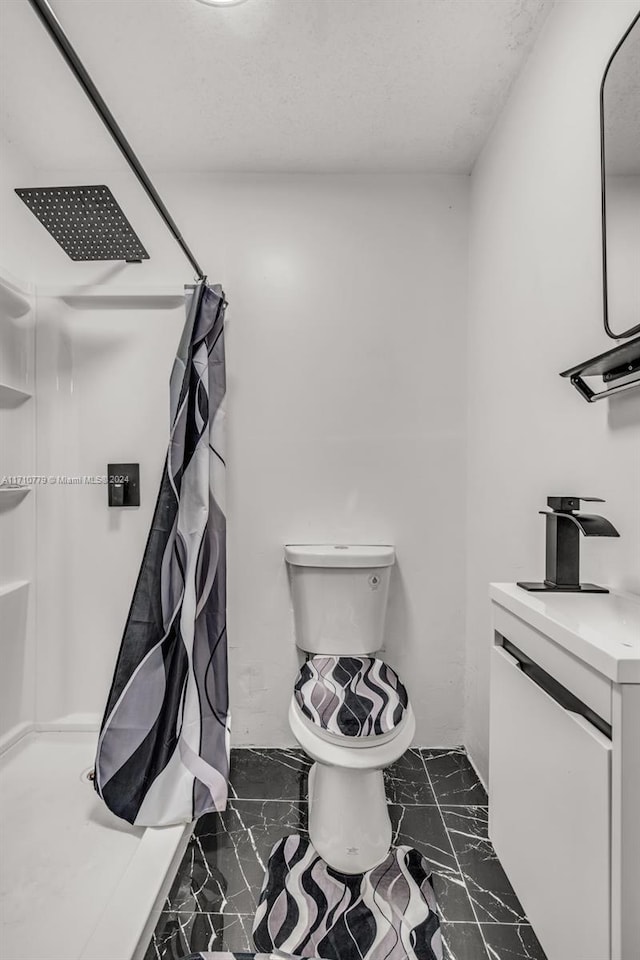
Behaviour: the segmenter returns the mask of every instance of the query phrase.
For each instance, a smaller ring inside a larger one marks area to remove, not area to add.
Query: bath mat
[[[203,952],[195,954],[190,954],[180,960],[312,960],[312,958],[293,957],[280,951],[276,953],[265,954],[247,953],[246,952],[234,953],[224,951],[222,952]]]
[[[304,958],[296,957],[280,952],[268,954],[260,954],[241,952],[242,953],[219,952],[206,952],[202,953],[192,954],[182,958],[182,960],[311,960],[311,958]]]
[[[396,728],[404,717],[408,701],[406,689],[395,672],[383,661],[373,657],[315,656],[304,663],[299,673],[294,689],[296,700],[302,712],[312,721],[326,731],[342,737],[364,737],[384,735]]]
[[[293,834],[279,841],[272,849],[253,927],[253,938],[256,949],[265,953],[278,949],[295,955],[340,960],[442,960],[442,945],[435,896],[431,883],[429,866],[420,853],[407,845],[393,848],[383,862],[364,874],[346,875],[332,869],[320,857],[308,839]]]

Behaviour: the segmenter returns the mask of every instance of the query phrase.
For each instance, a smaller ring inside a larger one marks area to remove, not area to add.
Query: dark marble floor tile
[[[531,927],[527,924],[514,924],[510,925],[496,924],[483,924],[482,928],[487,946],[490,960],[546,960],[546,957]]]
[[[444,953],[443,960],[489,960],[479,925],[475,923],[449,923],[442,926],[442,934]]]
[[[389,803],[412,804],[435,804],[435,798],[428,779],[420,751],[416,749],[410,749],[394,765],[384,771],[385,787]]]
[[[307,800],[307,773],[311,762],[300,749],[267,749],[245,748],[231,751],[230,780],[229,794],[231,798],[246,799],[274,799]]]
[[[293,833],[306,833],[307,806],[293,801],[253,801],[233,800],[223,814],[209,814],[199,820],[184,857],[179,867],[166,903],[166,910],[185,912],[198,911],[214,914],[240,914],[253,915],[265,873],[268,857],[272,847],[282,836]]]
[[[389,809],[393,830],[393,837],[392,841],[394,845],[406,844],[415,848],[427,859],[433,871],[433,884],[437,899],[440,915],[443,920],[470,921],[474,920],[473,910],[466,890],[464,879],[459,871],[454,853],[437,806],[424,806],[391,804]]]
[[[421,750],[434,792],[439,803],[444,804],[484,805],[488,803],[487,795],[474,770],[463,747],[449,750]]]
[[[513,923],[527,922],[524,911],[516,896],[488,838],[488,811],[486,807],[469,807],[453,806],[441,808],[450,839],[455,849],[470,897],[474,905],[478,920],[482,922]]]
[[[143,960],[177,960],[191,953],[207,950],[222,951],[248,951],[252,949],[251,933],[252,917],[224,914],[164,912],[161,916]]]
[[[487,797],[463,750],[454,750],[412,750],[384,774],[395,843],[414,846],[427,858],[433,870],[433,880],[443,924],[444,960],[546,960],[487,837]],[[242,749],[232,751],[230,805],[224,815],[209,815],[199,820],[144,960],[176,960],[191,951],[207,949],[241,951],[251,950],[251,927],[270,849],[277,840],[290,833],[307,833],[307,774],[310,763],[299,749]],[[475,922],[472,901],[483,928]]]

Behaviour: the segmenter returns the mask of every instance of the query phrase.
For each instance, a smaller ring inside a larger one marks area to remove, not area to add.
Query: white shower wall
[[[2,658],[0,672],[0,744],[10,742],[33,721],[35,710],[35,606],[34,597],[36,530],[35,493],[25,485],[18,493],[0,489],[0,653]],[[14,286],[3,267],[0,271],[0,485],[13,484],[18,477],[32,475],[35,470],[35,402],[32,395],[34,387],[34,319],[33,302],[28,290]]]
[[[2,202],[0,221],[0,483],[5,477],[34,474],[35,470],[35,399],[26,395],[34,392],[34,341],[35,316],[29,283],[30,273],[23,269],[28,262],[28,230],[13,204]],[[0,653],[2,657],[0,673],[0,744],[9,742],[33,722],[35,713],[35,580],[36,524],[35,492],[23,494],[0,493]],[[22,177],[29,177],[33,174],[24,158],[16,149],[3,144],[0,148],[0,191],[3,198],[9,196],[11,188]],[[6,389],[7,385],[21,390],[25,396]]]
[[[282,549],[286,541],[381,541],[398,545],[387,628],[386,655],[406,679],[418,721],[417,743],[452,745],[462,739],[465,516],[465,398],[464,383],[468,177],[250,176],[154,179],[212,281],[223,280],[229,302],[227,338],[229,411],[228,463],[230,677],[234,744],[282,745],[291,742],[286,712],[298,663]],[[103,282],[107,288],[178,289],[192,274],[130,177],[105,176],[153,256],[143,265],[71,264],[33,221],[33,267],[38,283],[38,473],[75,476],[104,474],[107,461],[141,461],[141,509],[109,511],[101,485],[58,485],[38,489],[38,717],[42,723],[94,722],[103,707],[155,500],[167,440],[168,377],[183,318],[183,309],[169,300],[142,307],[145,298],[114,303],[62,299],[51,285]]]
[[[120,638],[151,520],[168,438],[168,377],[184,315],[183,300],[176,285],[174,295],[118,297],[114,305],[108,297],[62,298],[42,290],[38,297],[37,370],[38,415],[37,430],[38,473],[48,480],[37,489],[37,610],[38,614],[37,721],[42,724],[93,726],[105,704]],[[108,462],[140,462],[143,496],[140,508],[107,509],[107,486],[99,480],[106,475]]]

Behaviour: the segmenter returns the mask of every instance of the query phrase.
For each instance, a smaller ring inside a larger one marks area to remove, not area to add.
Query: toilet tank
[[[391,566],[395,563],[395,552],[393,546],[383,545],[286,545],[285,556],[288,566],[293,606],[297,647],[311,654],[364,655],[375,653],[382,647]]]

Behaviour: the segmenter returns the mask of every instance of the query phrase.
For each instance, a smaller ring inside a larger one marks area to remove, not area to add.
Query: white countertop
[[[550,638],[559,645],[613,681],[620,683],[640,683],[640,596],[612,591],[608,594],[544,593],[528,592],[513,583],[494,583],[489,586],[492,600]]]

